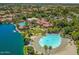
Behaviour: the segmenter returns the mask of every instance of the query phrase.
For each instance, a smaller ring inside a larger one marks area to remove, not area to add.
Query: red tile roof
[[[36,23],[45,27],[47,27],[54,26],[52,24],[43,19],[39,20],[38,19]]]

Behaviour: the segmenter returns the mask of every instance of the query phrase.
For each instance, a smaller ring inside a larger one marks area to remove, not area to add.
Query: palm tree
[[[45,53],[46,55],[48,47],[47,45],[44,45]]]
[[[50,47],[49,45],[49,55],[52,49],[51,45]]]

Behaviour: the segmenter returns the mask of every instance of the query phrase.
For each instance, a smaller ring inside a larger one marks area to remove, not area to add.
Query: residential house
[[[46,27],[50,27],[54,25],[50,23],[44,19],[40,19],[39,21],[38,19],[36,23],[40,25]]]

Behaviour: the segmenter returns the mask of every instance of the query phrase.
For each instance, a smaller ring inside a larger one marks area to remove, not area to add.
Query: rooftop
[[[48,27],[53,26],[53,25],[44,19],[40,19],[39,21],[38,19],[36,23],[45,27]]]

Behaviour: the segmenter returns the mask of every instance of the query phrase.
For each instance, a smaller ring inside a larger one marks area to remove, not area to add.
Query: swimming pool
[[[19,25],[21,26],[25,26],[27,24],[24,22],[20,22]]]
[[[49,48],[51,45],[52,48],[56,48],[60,46],[61,44],[61,38],[60,34],[47,34],[47,35],[42,37],[41,39],[40,37],[39,43],[41,47],[44,47],[46,44]]]

